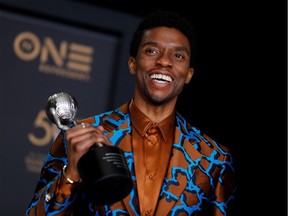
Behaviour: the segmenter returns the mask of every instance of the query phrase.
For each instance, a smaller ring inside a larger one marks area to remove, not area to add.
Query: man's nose
[[[161,54],[157,60],[157,65],[161,65],[163,67],[171,67],[172,65],[172,63],[171,56],[165,53],[164,53],[162,54]]]

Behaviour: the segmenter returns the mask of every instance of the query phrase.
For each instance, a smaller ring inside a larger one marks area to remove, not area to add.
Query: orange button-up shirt
[[[175,118],[175,111],[160,123],[156,123],[152,121],[140,111],[132,101],[129,109],[132,125],[132,145],[134,156],[136,178],[140,209],[141,215],[153,215],[156,207],[162,184],[169,163],[172,146],[174,138]]]

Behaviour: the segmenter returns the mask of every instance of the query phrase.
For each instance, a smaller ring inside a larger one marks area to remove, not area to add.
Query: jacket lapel
[[[156,211],[156,215],[166,215],[170,212],[173,207],[181,197],[193,175],[191,165],[197,165],[197,159],[201,156],[197,149],[193,145],[199,141],[188,134],[190,133],[188,131],[182,128],[186,128],[184,124],[177,119],[178,126],[175,129],[174,139],[174,143],[172,147],[172,154],[167,173],[163,185],[158,204]]]
[[[130,103],[126,103],[117,110],[116,111],[111,113],[111,118],[107,118],[102,124],[102,126],[106,128],[106,130],[108,130],[107,136],[111,141],[112,143],[120,148],[125,152],[125,156],[128,166],[129,169],[132,173],[132,179],[136,179],[133,173],[134,169],[134,161],[133,156],[132,151],[131,128],[130,116],[128,114],[128,104]],[[124,204],[126,208],[129,213],[129,215],[134,216],[136,211],[130,203],[131,203],[135,194],[135,186],[136,188],[135,184],[133,189],[131,193],[121,201],[116,203],[115,205],[122,205]]]

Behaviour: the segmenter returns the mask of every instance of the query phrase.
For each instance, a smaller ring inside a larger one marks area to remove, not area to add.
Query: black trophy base
[[[78,169],[81,177],[84,190],[87,194],[89,198],[96,205],[107,205],[112,204],[123,199],[129,194],[133,187],[133,183],[130,172],[128,169],[126,161],[123,152],[120,148],[113,146],[106,146],[108,145],[98,146],[96,145],[80,158],[78,165]]]

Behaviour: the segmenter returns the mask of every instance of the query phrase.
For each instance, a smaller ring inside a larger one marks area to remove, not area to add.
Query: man
[[[43,167],[40,180],[36,188],[34,197],[27,209],[27,215],[193,215],[228,215],[232,209],[231,204],[234,198],[235,188],[233,160],[228,148],[217,143],[212,139],[187,123],[175,109],[177,99],[185,84],[189,84],[194,72],[195,46],[195,36],[191,24],[176,13],[161,11],[157,11],[148,15],[139,25],[130,44],[130,56],[128,60],[129,71],[135,78],[135,88],[133,98],[117,109],[78,122],[83,122],[59,134],[52,147],[48,157]],[[89,149],[95,143],[102,143],[108,145],[115,145],[124,151],[134,185],[132,190],[128,196],[121,200],[109,205],[97,206],[93,205],[81,188],[81,178],[77,168],[78,161]]]

